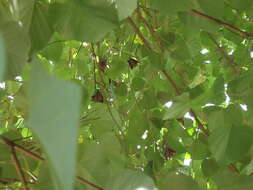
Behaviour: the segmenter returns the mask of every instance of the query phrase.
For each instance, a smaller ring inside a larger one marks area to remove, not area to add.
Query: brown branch
[[[128,22],[132,27],[134,31],[142,41],[143,42],[145,47],[150,50],[151,49],[152,49],[150,44],[145,38],[142,34],[137,26],[134,22],[129,16],[127,19]]]
[[[13,178],[0,178],[0,183],[5,184],[17,182],[21,181],[20,180]]]
[[[190,112],[196,121],[200,130],[207,136],[209,136],[209,132],[204,126],[200,120],[198,118],[195,112],[191,109],[190,108]],[[174,81],[170,76],[165,70],[162,70],[163,74],[165,75],[169,82],[176,92],[177,95],[180,95],[181,93],[180,89],[179,89]],[[182,123],[181,121],[178,122]]]
[[[42,157],[30,151],[15,143],[7,138],[0,136],[0,142],[12,147],[16,150],[17,150],[36,160],[38,161],[42,161],[46,160]]]
[[[98,190],[102,190],[104,189],[98,186],[83,178],[79,176],[76,176],[77,180],[78,180],[82,183],[87,184],[94,188]]]
[[[230,164],[229,166],[228,164],[228,168],[233,172],[239,174],[240,173],[238,169],[236,168],[234,164]]]
[[[180,89],[179,89],[174,81],[167,72],[163,69],[162,72],[165,76],[169,82],[176,92],[177,95],[180,95],[181,93]]]
[[[176,92],[177,95],[180,95],[181,93],[180,89],[178,88],[176,83],[175,82],[167,72],[163,69],[162,68],[162,72],[165,76],[169,82]],[[190,111],[193,116],[195,119],[201,131],[207,136],[209,135],[209,133],[208,131],[201,122],[198,118],[195,112],[191,109]],[[153,38],[160,38],[156,36],[155,32],[151,26],[149,26],[149,25],[145,19],[145,17],[144,19],[140,13],[139,16],[147,27],[152,35],[155,37]],[[141,38],[145,39],[144,37],[137,27],[138,26],[134,26],[139,30],[135,33],[140,36],[141,36]],[[183,124],[185,123],[181,121],[183,120],[177,120],[181,123]],[[162,46],[162,41],[160,41],[161,43],[161,48]],[[146,46],[146,48],[148,48],[151,46]]]
[[[227,61],[228,63],[231,67],[233,71],[237,74],[238,74],[238,71],[236,69],[237,65],[234,61],[234,60],[229,57],[222,47],[220,47],[220,45],[218,43],[210,33],[208,33],[208,35],[211,40],[217,47],[219,51]]]
[[[22,170],[21,165],[17,157],[16,152],[13,146],[9,147],[11,148],[11,157],[15,167],[18,175],[22,184],[23,184],[24,188],[24,190],[29,190],[28,184],[26,180],[25,175]]]
[[[20,151],[21,152],[22,152],[28,156],[38,161],[45,161],[45,158],[42,157],[36,154],[13,142],[7,138],[0,136],[0,142],[9,146],[14,150],[15,150],[15,149]],[[93,187],[98,187],[98,186],[79,176],[75,177],[81,182],[85,184],[89,185]],[[96,188],[99,190],[103,190],[101,187],[100,189]]]
[[[248,37],[252,38],[253,36],[253,34],[242,31],[239,29],[235,27],[217,19],[204,14],[199,12],[195,10],[190,10],[189,13],[203,17],[213,21],[224,26],[225,27],[239,34],[244,37]],[[204,126],[198,118],[195,112],[191,109],[190,108],[190,112],[196,121],[201,131],[207,136],[209,136],[209,131]],[[165,76],[171,85],[175,90],[177,95],[179,95],[181,94],[181,90],[179,89],[174,81],[167,72],[163,69],[162,71]],[[154,30],[152,28],[152,26],[149,26],[149,25],[143,17],[140,17],[149,30],[152,36],[153,35],[155,38],[154,34]],[[235,164],[231,164],[228,166],[230,170],[236,173],[239,173],[239,170],[233,165]],[[225,58],[230,61],[230,64],[236,65],[236,64],[232,62],[225,52],[224,51]],[[145,39],[139,30],[136,31],[136,33],[140,38],[144,38]],[[183,124],[184,124],[183,120],[181,119],[177,119],[177,121]],[[146,46],[146,48],[150,49],[150,46]],[[135,27],[138,29],[136,25]]]
[[[245,38],[253,38],[253,33],[251,33],[243,31],[240,29],[230,24],[224,22],[218,19],[205,14],[193,9],[193,10],[188,11],[188,13],[204,18],[221,25],[226,28],[236,33]]]

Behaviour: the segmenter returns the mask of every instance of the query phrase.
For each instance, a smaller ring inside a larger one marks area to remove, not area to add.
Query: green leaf
[[[197,0],[197,1],[204,13],[215,18],[219,19],[223,19],[225,3],[224,0],[215,0],[211,1],[207,0]]]
[[[7,69],[5,74],[7,79],[8,78],[12,78],[18,75],[20,75],[24,65],[28,58],[28,53],[30,46],[30,42],[28,36],[23,28],[16,22],[12,21],[13,22],[7,22],[3,24],[0,23],[0,30],[3,34],[4,42],[5,46],[6,60],[7,63],[6,68]]]
[[[120,78],[122,75],[122,74],[127,72],[128,70],[128,66],[126,61],[121,58],[116,57],[116,58],[113,59],[108,70],[106,72],[107,74],[110,78],[115,80]]]
[[[29,90],[28,92],[30,101],[29,104],[29,126],[39,138],[47,155],[47,157],[53,169],[53,173],[59,184],[59,189],[70,190],[72,189],[75,175],[76,145],[77,135],[77,131],[79,116],[79,109],[81,94],[80,88],[74,84],[57,79],[44,71],[36,62],[32,69]]]
[[[218,128],[215,129],[211,134],[209,140],[209,146],[212,153],[217,162],[221,164],[229,163],[231,162],[240,160],[249,150],[253,142],[252,138],[251,138],[253,134],[253,130],[249,127],[242,125],[240,126],[225,126]]]
[[[203,30],[209,32],[215,33],[218,31],[219,27],[220,26],[216,23],[210,21],[201,17],[195,16],[197,15],[193,15],[183,12],[178,13],[180,21],[183,23],[184,28],[183,32],[185,36],[189,39],[191,39],[199,35],[200,31]]]
[[[122,20],[130,16],[137,7],[137,0],[116,0],[116,4],[119,18],[119,20]]]
[[[105,37],[105,35],[112,31],[112,30],[118,26],[118,20],[117,11],[108,1],[104,0],[87,0],[85,1],[76,0],[66,3],[59,7],[52,8],[52,18],[55,11],[60,12],[60,14],[56,21],[55,21],[57,29],[65,38],[73,40],[77,40],[89,42],[95,42],[100,40]]]
[[[179,118],[183,116],[184,116],[185,113],[190,109],[191,103],[189,100],[189,95],[185,93],[180,96],[176,97],[175,100],[170,108],[167,109],[165,113],[163,118],[164,120],[171,119]]]
[[[166,173],[160,176],[159,175],[158,181],[158,185],[159,189],[174,190],[199,190],[201,189],[198,185],[191,177],[182,175],[178,175],[173,173]]]
[[[162,12],[162,13],[167,14],[174,14],[179,11],[186,11],[192,8],[193,8],[193,2],[190,0],[180,0],[176,1],[170,0],[159,0],[155,1],[152,1],[152,5],[155,9],[156,8]]]
[[[121,147],[118,140],[114,134],[112,133],[105,133],[104,135],[100,137],[100,144],[92,143],[88,144],[88,143],[83,144],[81,147],[81,158],[79,164],[83,166],[89,172],[90,176],[94,178],[98,183],[99,185],[104,186],[107,182],[109,178],[113,176],[118,174],[118,172],[121,172],[125,165],[126,160]],[[103,169],[102,171],[100,170]]]
[[[49,19],[49,6],[37,2],[36,1],[34,5],[33,12],[31,22],[29,28],[29,33],[31,41],[31,53],[33,53],[33,51],[37,51],[42,49],[48,42],[53,33],[53,31],[50,25]]]
[[[137,91],[143,89],[144,85],[145,85],[145,81],[141,78],[136,77],[134,78],[133,79],[131,84],[131,88],[135,91]]]
[[[43,163],[40,167],[40,170],[38,179],[39,179],[35,186],[35,190],[45,190],[50,189],[54,190],[57,185],[55,184],[56,180],[55,182],[51,177],[50,179],[50,168],[45,164],[47,163]]]
[[[207,177],[211,177],[217,173],[219,169],[218,163],[215,160],[211,159],[206,159],[202,162],[201,166],[203,174]]]
[[[192,158],[192,159],[197,160],[202,160],[206,158],[210,155],[210,153],[208,149],[207,145],[206,145],[199,140],[195,140],[193,143],[191,152]]]
[[[110,179],[106,185],[105,189],[108,190],[120,190],[118,189],[125,190],[135,190],[139,189],[152,190],[157,190],[157,189],[153,181],[150,177],[144,175],[143,173],[135,171],[129,170],[124,170],[116,176],[114,176],[111,180]]]
[[[4,41],[3,41],[1,33],[0,34],[0,82],[3,81],[4,77],[5,67],[5,54]]]
[[[135,149],[137,145],[143,143],[142,135],[143,135],[145,131],[149,128],[149,124],[147,120],[146,120],[144,115],[138,112],[138,108],[135,107],[129,114],[133,114],[129,117],[129,126],[127,132],[126,139],[128,143],[128,145],[134,147]]]
[[[33,17],[34,9],[35,0],[28,0],[26,1],[18,0],[15,3],[13,11],[12,9],[13,16],[16,18],[13,20],[17,20],[21,22],[22,22],[22,27],[24,27],[26,31],[29,31],[29,26],[30,28],[31,21]]]
[[[241,175],[233,173],[232,172],[227,170],[224,170],[213,177],[218,187],[218,190],[240,190],[242,189],[247,190],[251,190],[253,186],[253,180],[252,182],[253,177],[251,176]]]

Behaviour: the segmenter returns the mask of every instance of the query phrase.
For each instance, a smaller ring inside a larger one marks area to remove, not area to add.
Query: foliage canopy
[[[27,190],[160,190],[253,190],[253,100],[253,68],[252,64],[253,52],[253,0],[77,0],[0,0],[0,189]]]

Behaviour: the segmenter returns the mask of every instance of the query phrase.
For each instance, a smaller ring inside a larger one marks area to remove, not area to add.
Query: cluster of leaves
[[[253,49],[253,13],[253,0],[79,0],[0,0],[0,189],[69,190],[94,189],[103,190],[226,190],[253,189],[253,137],[253,69],[252,65]]]

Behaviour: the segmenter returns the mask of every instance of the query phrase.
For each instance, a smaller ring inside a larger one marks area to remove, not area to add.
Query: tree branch
[[[209,136],[209,132],[204,126],[200,120],[198,118],[195,112],[191,109],[190,108],[190,112],[196,121],[200,130],[207,136]],[[170,76],[165,70],[162,70],[163,73],[166,77],[171,85],[175,90],[177,95],[181,95],[181,93],[180,89],[179,89],[174,81]]]
[[[21,146],[11,141],[10,139],[0,136],[0,142],[9,146],[13,150],[11,151],[15,151],[15,149],[20,151],[21,152],[22,152],[28,156],[38,161],[45,161],[45,158],[42,157],[34,153],[29,150],[28,150]],[[76,179],[80,182],[84,184],[90,185],[91,186],[95,188],[95,186],[97,190],[104,190],[101,188],[99,189],[99,187],[91,182],[87,180],[80,176],[76,176]],[[12,158],[15,159],[15,157]],[[2,181],[4,182],[3,179]],[[27,190],[29,189],[24,189]],[[12,154],[13,156],[13,153]],[[15,161],[14,162],[15,164]]]
[[[253,38],[253,33],[251,33],[243,31],[240,29],[234,26],[224,22],[218,19],[205,14],[193,9],[193,10],[188,11],[189,14],[191,14],[204,18],[221,25],[226,28],[236,33],[245,38]]]
[[[162,72],[165,76],[169,82],[175,90],[177,95],[180,95],[181,93],[180,89],[179,89],[174,81],[167,72],[163,69],[162,68]],[[209,132],[208,131],[203,125],[198,118],[194,111],[191,109],[190,111],[195,119],[201,131],[207,136],[209,135]],[[135,31],[137,35],[141,38],[145,39],[145,38],[139,30],[137,26],[134,23],[134,28],[137,28],[137,31]],[[151,33],[155,32],[154,31],[152,28],[147,26]],[[145,47],[149,49],[151,47],[146,45]],[[179,122],[183,124],[182,120],[178,120]],[[145,20],[142,16],[143,21]],[[132,21],[130,18],[129,19]],[[153,35],[155,35],[154,33]]]
[[[167,72],[163,69],[162,72],[165,76],[169,82],[176,92],[177,95],[180,95],[181,93],[180,89],[179,89],[174,81]]]
[[[9,147],[11,148],[11,157],[15,167],[18,175],[22,184],[23,184],[25,190],[29,190],[28,184],[26,180],[25,176],[23,172],[19,161],[17,157],[16,152],[13,146]]]
[[[127,19],[128,22],[132,27],[134,31],[142,41],[143,42],[145,47],[150,50],[151,49],[152,49],[150,44],[145,38],[142,34],[139,29],[134,22],[129,16]]]
[[[14,148],[14,149],[19,151],[34,159],[38,161],[42,161],[46,160],[42,157],[30,151],[15,143],[7,138],[0,136],[0,142],[5,144],[9,146]]]
[[[158,36],[153,28],[142,15],[141,11],[138,9],[137,12],[139,18],[146,26],[150,32],[150,33],[157,43],[162,50],[163,48],[163,43],[159,36]]]

